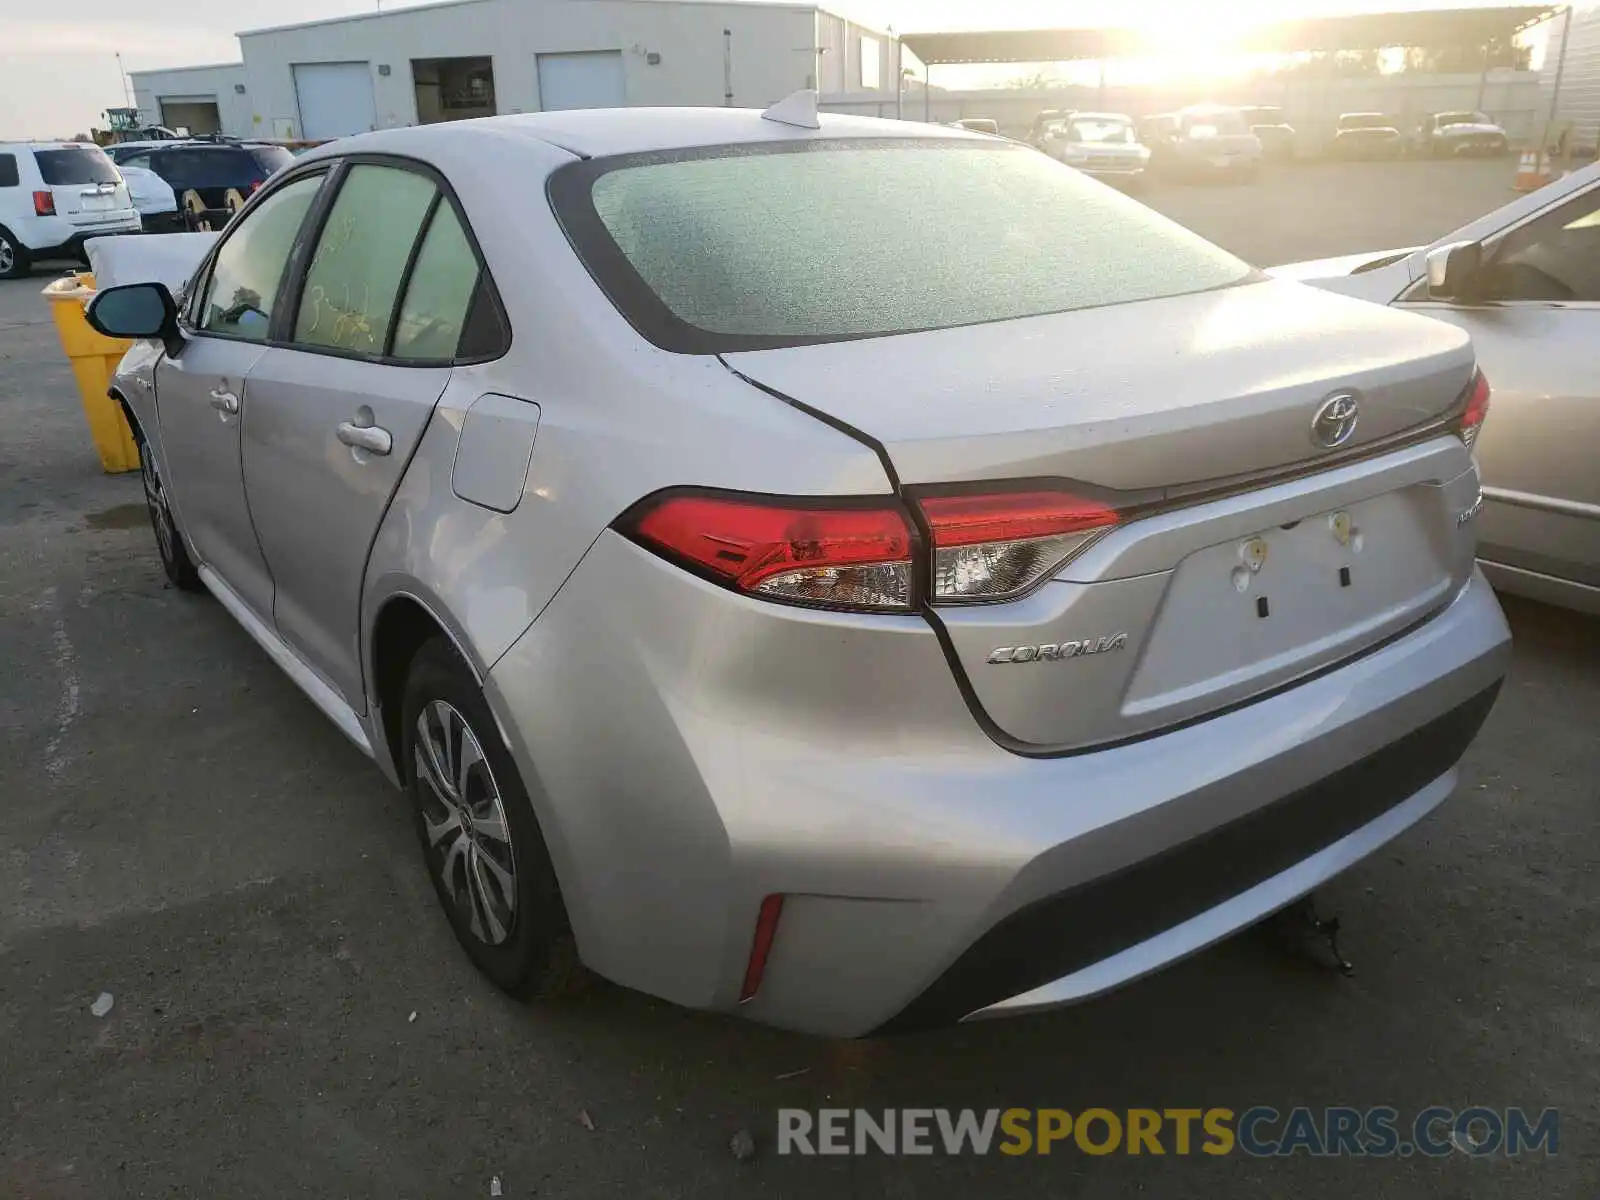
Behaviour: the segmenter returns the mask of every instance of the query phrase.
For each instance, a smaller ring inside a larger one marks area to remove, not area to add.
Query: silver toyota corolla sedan
[[[1469,332],[1484,370],[1495,386],[1497,416],[1475,448],[1484,479],[1485,510],[1478,524],[1479,551],[1487,577],[1500,589],[1600,615],[1600,341],[1600,168],[1599,164],[1584,168],[1479,219],[1428,247],[1376,252],[1274,268],[1272,274],[1425,314]]]
[[[560,112],[376,132],[311,151],[258,192],[175,298],[156,283],[104,289],[90,311],[102,332],[144,338],[114,380],[143,446],[145,484],[165,569],[178,587],[205,587],[413,802],[425,861],[461,945],[493,982],[520,995],[550,995],[588,970],[673,1001],[833,1036],[1021,1012],[1072,1002],[1149,973],[1275,911],[1375,850],[1444,801],[1508,666],[1508,628],[1473,559],[1479,480],[1469,449],[1489,401],[1467,334],[1450,326],[1266,277],[1139,204],[1023,146],[947,128],[824,116],[799,96],[767,114],[719,109]]]

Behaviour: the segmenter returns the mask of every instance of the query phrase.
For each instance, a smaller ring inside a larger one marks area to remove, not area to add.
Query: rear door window
[[[50,187],[121,182],[116,166],[102,150],[93,146],[34,151],[35,157],[43,183]]]
[[[395,326],[392,357],[409,360],[450,360],[458,355],[475,293],[480,285],[480,268],[473,249],[451,205],[442,202],[437,208],[421,244]]]
[[[0,154],[0,187],[14,187],[19,186],[19,171],[15,155],[9,154]]]
[[[410,170],[362,163],[350,168],[322,229],[306,277],[292,337],[298,345],[376,356],[384,352],[402,281],[414,247],[440,193],[431,180]]]

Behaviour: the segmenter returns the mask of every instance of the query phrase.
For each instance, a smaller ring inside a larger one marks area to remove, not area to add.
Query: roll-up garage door
[[[376,125],[376,113],[370,65],[366,62],[340,62],[336,63],[293,64],[292,68],[300,116],[300,137],[311,139],[329,139],[372,130]]]

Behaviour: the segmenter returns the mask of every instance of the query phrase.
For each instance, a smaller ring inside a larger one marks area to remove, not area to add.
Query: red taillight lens
[[[886,502],[809,504],[719,495],[685,494],[648,502],[642,513],[625,520],[623,525],[638,540],[742,591],[803,604],[846,609],[905,610],[912,605],[912,531],[900,509]]]
[[[50,216],[56,214],[55,200],[52,192],[47,190],[41,190],[32,192],[34,209],[37,216]]]
[[[979,602],[1010,598],[1030,589],[1122,520],[1119,511],[1103,503],[1067,492],[1041,490],[1001,493],[928,496],[919,501],[933,540],[932,598],[935,603]]]
[[[1469,449],[1474,445],[1476,438],[1489,409],[1491,392],[1487,379],[1480,370],[1476,372],[1468,399],[1460,418],[1458,430],[1460,438]]]
[[[756,926],[739,999],[741,1004],[753,999],[759,989],[781,915],[784,898],[782,894],[773,894],[765,897],[759,909]]]
[[[253,194],[263,186],[264,180],[255,180],[250,183],[248,190],[248,194]]]

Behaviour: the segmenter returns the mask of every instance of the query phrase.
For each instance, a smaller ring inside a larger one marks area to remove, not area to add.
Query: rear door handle
[[[209,394],[211,406],[216,409],[226,414],[237,414],[240,406],[239,397],[234,393],[221,389],[212,389]]]
[[[361,426],[348,421],[339,424],[337,431],[338,439],[344,444],[366,450],[375,455],[388,455],[392,449],[392,436],[386,429],[376,426]]]

